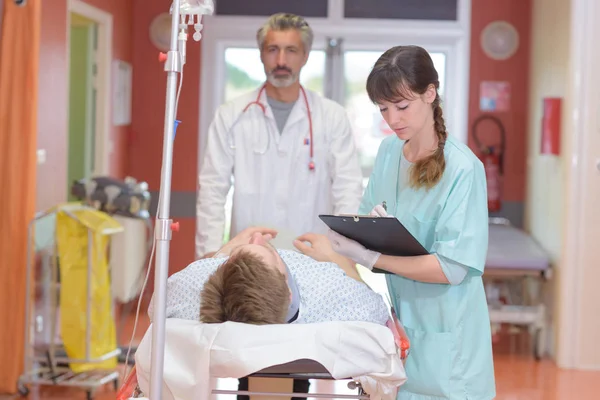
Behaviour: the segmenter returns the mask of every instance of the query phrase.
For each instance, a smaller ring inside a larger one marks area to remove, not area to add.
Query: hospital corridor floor
[[[530,353],[527,334],[505,334],[494,345],[494,352],[497,388],[497,400],[596,400],[600,391],[600,372],[574,371],[561,370],[550,360],[536,361]],[[86,393],[83,389],[45,386],[46,387],[32,387],[27,399],[32,400],[86,400]],[[347,388],[347,381],[314,381],[311,387],[311,393],[355,394]],[[121,345],[127,345],[131,337],[135,316],[132,314],[120,320],[125,321],[119,340]],[[110,384],[98,390],[94,396],[94,400],[115,400],[115,393]],[[148,318],[141,314],[133,344],[139,342],[148,326]],[[237,380],[224,379],[220,381],[219,389],[237,390]],[[18,395],[0,395],[0,400],[25,399]],[[234,396],[219,395],[216,400],[235,400]]]

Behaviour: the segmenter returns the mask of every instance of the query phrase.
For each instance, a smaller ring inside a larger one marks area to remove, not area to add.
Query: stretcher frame
[[[535,359],[539,361],[543,357],[546,334],[548,327],[545,304],[537,298],[537,304],[529,305],[489,305],[489,314],[492,325],[507,324],[518,326],[527,326],[533,338],[533,354]],[[504,268],[493,265],[486,265],[485,276],[486,280],[501,281],[507,279],[534,279],[536,283],[541,285],[552,278],[552,271],[549,261],[544,268],[536,268],[516,267]],[[505,218],[494,217],[489,219],[490,226],[496,225],[507,226],[512,226],[509,220]],[[534,297],[529,294],[526,289],[528,297]],[[523,286],[527,289],[527,284]]]
[[[75,373],[67,366],[71,363],[101,363],[113,357],[118,357],[122,351],[117,347],[95,358],[90,357],[91,325],[90,317],[91,311],[91,290],[93,235],[92,229],[88,227],[87,270],[86,331],[85,340],[86,356],[82,359],[76,359],[68,357],[62,346],[56,342],[57,330],[58,297],[60,292],[60,284],[58,280],[58,267],[56,260],[58,256],[55,225],[50,260],[50,282],[42,281],[41,286],[47,285],[50,301],[50,339],[44,356],[36,355],[41,350],[35,346],[35,335],[34,330],[37,322],[32,319],[35,314],[35,301],[32,302],[32,286],[39,284],[33,271],[35,245],[33,245],[35,224],[42,219],[60,211],[75,220],[80,221],[73,212],[83,210],[97,210],[88,206],[77,204],[68,204],[37,213],[28,225],[25,308],[24,370],[18,380],[17,387],[20,395],[25,396],[29,394],[28,385],[49,385],[54,386],[77,387],[86,390],[87,399],[92,400],[95,391],[100,387],[112,382],[116,391],[118,387],[119,374],[117,370],[98,370]],[[111,235],[122,231],[118,229],[106,228],[100,232],[104,235]],[[114,320],[114,304],[111,300],[110,314]]]
[[[335,380],[325,368],[319,363],[312,360],[304,359],[280,365],[269,367],[265,369],[249,375],[248,378],[261,378],[315,380]],[[238,395],[279,397],[320,398],[331,398],[368,400],[371,397],[365,393],[360,383],[351,379],[348,383],[348,388],[352,390],[358,390],[358,394],[354,395],[343,395],[331,393],[311,393],[283,392],[272,392],[229,390],[222,390],[216,389],[212,391],[212,395]],[[337,380],[346,380],[350,378]]]

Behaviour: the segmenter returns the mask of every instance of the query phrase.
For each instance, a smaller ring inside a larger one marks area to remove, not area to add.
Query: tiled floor
[[[527,343],[526,336],[509,338],[508,335],[494,345],[498,400],[596,400],[600,398],[600,372],[566,371],[558,369],[554,363],[548,360],[536,362],[527,350]],[[49,400],[86,399],[86,393],[79,389],[61,389],[54,387],[32,388],[28,400]],[[319,381],[311,385],[311,392],[344,394],[350,393],[346,386],[346,382],[337,382]],[[94,397],[95,400],[115,400],[115,393],[112,389],[112,385],[108,385],[104,388],[99,390]],[[128,344],[133,324],[133,318],[128,318],[119,343]],[[140,339],[149,324],[144,312],[138,323],[136,338]],[[235,389],[236,385],[236,380],[221,380],[222,388]],[[0,396],[0,400],[19,399],[18,395]],[[232,396],[221,396],[221,400],[236,399]]]

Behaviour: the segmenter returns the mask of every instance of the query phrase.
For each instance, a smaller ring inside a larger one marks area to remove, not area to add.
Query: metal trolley
[[[70,363],[100,363],[120,355],[121,351],[118,347],[97,357],[92,357],[90,349],[91,333],[90,313],[93,306],[92,291],[92,267],[93,231],[88,227],[86,307],[85,358],[81,359],[69,358],[58,336],[57,320],[59,308],[58,300],[60,295],[61,285],[59,281],[59,264],[57,247],[56,226],[52,227],[52,241],[40,253],[43,259],[40,271],[34,272],[35,249],[33,233],[36,227],[48,222],[59,211],[78,221],[80,221],[74,212],[94,209],[77,203],[69,203],[37,214],[28,226],[27,264],[26,278],[24,372],[19,378],[18,389],[21,396],[27,396],[29,392],[29,385],[52,385],[81,388],[87,391],[87,398],[91,400],[97,388],[112,382],[116,391],[118,387],[119,374],[117,370],[94,370],[76,373],[70,367]],[[103,236],[118,233],[123,229],[106,228],[100,231]],[[34,293],[43,296],[41,311],[36,308]],[[114,319],[114,308],[111,300],[110,315]]]

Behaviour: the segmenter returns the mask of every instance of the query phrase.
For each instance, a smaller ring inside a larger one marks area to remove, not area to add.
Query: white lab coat
[[[196,256],[200,257],[209,252],[217,251],[222,245],[225,221],[224,208],[233,173],[234,185],[231,236],[250,226],[265,225],[289,231],[296,235],[308,232],[325,232],[326,225],[318,218],[319,214],[356,213],[362,197],[362,175],[355,144],[346,112],[342,106],[313,92],[306,90],[313,125],[315,170],[309,170],[309,146],[304,143],[309,134],[309,121],[305,103],[301,92],[290,114],[282,133],[278,131],[275,120],[264,90],[259,101],[266,106],[266,118],[258,106],[252,106],[230,132],[232,126],[247,104],[255,100],[258,93],[258,89],[219,107],[209,129],[205,154],[199,176],[199,190],[197,202]],[[232,133],[236,148],[231,150]],[[266,150],[267,133],[271,144]]]

